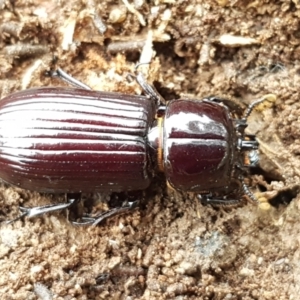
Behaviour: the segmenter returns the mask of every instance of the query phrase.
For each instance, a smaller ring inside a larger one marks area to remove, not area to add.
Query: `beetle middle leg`
[[[103,204],[105,201],[108,206],[108,210],[98,213],[99,212],[84,215],[79,217],[79,219],[75,221],[71,220],[72,225],[78,225],[82,226],[89,225],[95,226],[112,217],[128,213],[135,209],[139,207],[141,202],[144,197],[144,191],[130,191],[128,192],[116,192],[110,194],[108,202],[101,197],[101,200],[97,199],[96,201]],[[93,211],[97,204],[98,203],[92,203]]]
[[[70,222],[74,225],[84,225],[82,226],[89,225],[96,226],[111,217],[124,214],[129,212],[135,209],[139,206],[139,200],[135,200],[137,201],[128,202],[124,202],[122,206],[110,209],[107,211],[97,215],[95,217],[85,216],[87,217],[82,217],[80,221],[72,221]]]

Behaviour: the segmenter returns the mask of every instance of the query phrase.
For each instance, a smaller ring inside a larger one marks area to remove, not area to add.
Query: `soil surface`
[[[268,94],[276,95],[277,100],[254,111],[249,120],[248,133],[256,134],[260,145],[260,167],[251,172],[249,184],[260,200],[259,206],[244,200],[236,207],[221,207],[201,206],[193,194],[180,193],[168,188],[163,177],[159,175],[144,194],[141,207],[130,213],[110,219],[96,227],[79,227],[71,225],[66,212],[49,214],[38,218],[21,220],[9,225],[2,223],[0,229],[0,299],[244,299],[299,299],[300,287],[300,200],[299,195],[300,169],[300,106],[299,102],[300,72],[300,5],[298,1],[180,0],[132,0],[128,1],[86,0],[52,1],[46,0],[18,1],[0,0],[0,99],[13,92],[33,87],[65,85],[61,81],[45,76],[46,72],[59,67],[96,90],[136,94],[143,92],[137,84],[126,79],[139,61],[152,63],[141,67],[165,99],[169,100],[184,97],[198,99],[215,94],[247,104]],[[39,194],[1,183],[0,191],[0,216],[2,222],[17,217],[19,205],[27,207],[65,201],[64,195]],[[83,199],[101,199],[103,195],[83,195]]]

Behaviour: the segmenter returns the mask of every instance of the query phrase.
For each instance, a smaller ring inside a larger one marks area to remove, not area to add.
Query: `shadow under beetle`
[[[76,86],[76,88],[56,87],[45,87],[26,90],[9,95],[0,101],[0,177],[6,182],[26,189],[50,193],[113,192],[140,190],[147,188],[156,172],[163,171],[169,184],[177,190],[195,192],[202,202],[216,204],[229,204],[239,202],[230,195],[246,194],[255,202],[255,198],[243,181],[248,167],[255,164],[257,157],[255,150],[259,146],[254,136],[246,135],[247,119],[256,104],[263,102],[263,98],[251,104],[246,110],[243,117],[237,118],[236,108],[231,101],[215,97],[211,97],[200,100],[182,99],[170,101],[166,106],[161,106],[161,97],[152,85],[148,84],[140,73],[135,78],[143,89],[146,96],[129,95],[110,92],[94,91],[59,69],[52,74]],[[18,219],[25,216],[31,217],[69,207],[77,201],[71,199],[68,203],[56,204],[30,208],[20,208],[24,212]],[[124,212],[136,206],[137,202],[130,202],[121,207],[113,209],[94,218],[83,219],[82,224],[97,224],[110,216]]]

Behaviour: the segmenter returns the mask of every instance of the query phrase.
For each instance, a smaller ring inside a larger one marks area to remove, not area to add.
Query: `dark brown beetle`
[[[93,91],[70,77],[59,69],[55,74],[81,88],[49,87],[26,90],[9,95],[0,101],[0,176],[5,182],[30,190],[53,193],[75,193],[101,191],[116,192],[146,189],[150,185],[152,175],[158,170],[163,171],[170,185],[178,190],[198,193],[202,201],[214,203],[231,203],[238,200],[228,198],[229,195],[243,193],[254,199],[243,180],[246,169],[244,164],[246,152],[257,149],[258,145],[254,137],[245,135],[244,131],[247,125],[247,118],[256,104],[264,100],[259,100],[249,106],[243,118],[236,120],[230,101],[213,97],[201,100],[180,99],[169,102],[165,107],[159,106],[160,97],[153,87],[145,82],[140,74],[136,79],[145,91],[146,96],[139,96]],[[69,207],[74,201],[65,204],[23,209],[26,216],[34,216],[50,211]],[[91,223],[97,224],[109,215],[122,212],[132,207],[131,203],[107,214],[92,219]]]

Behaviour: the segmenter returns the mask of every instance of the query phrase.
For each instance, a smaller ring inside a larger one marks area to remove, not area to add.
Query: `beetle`
[[[247,170],[254,163],[244,164],[248,153],[253,153],[259,146],[254,136],[246,135],[247,119],[254,107],[265,99],[260,99],[249,105],[243,117],[237,118],[237,110],[231,101],[215,97],[210,97],[200,100],[184,99],[172,100],[166,106],[161,105],[161,97],[152,85],[148,84],[140,73],[135,77],[145,92],[144,96],[120,94],[113,92],[94,91],[59,69],[53,75],[73,84],[76,88],[60,87],[44,87],[25,90],[9,95],[0,101],[0,178],[7,183],[26,189],[49,193],[116,192],[146,189],[157,172],[164,172],[167,181],[175,190],[195,192],[203,202],[217,204],[236,203],[238,199],[230,199],[231,195],[246,194],[255,202],[255,198],[243,180]],[[51,211],[69,207],[76,202],[72,198],[68,203],[56,204],[31,208],[22,208],[24,216],[31,217]],[[135,206],[135,201],[84,222],[95,225],[111,215],[123,212]]]

